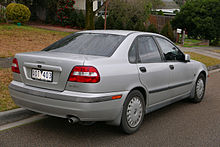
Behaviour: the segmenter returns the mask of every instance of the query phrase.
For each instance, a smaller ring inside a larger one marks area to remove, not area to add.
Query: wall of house
[[[79,10],[85,10],[86,8],[86,0],[77,0],[75,4],[75,8]]]
[[[77,0],[75,4],[75,8],[79,10],[86,10],[86,0]],[[95,11],[98,7],[98,1],[94,1],[93,4],[93,11]]]

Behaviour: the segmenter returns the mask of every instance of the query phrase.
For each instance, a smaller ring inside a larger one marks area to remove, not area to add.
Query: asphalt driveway
[[[10,129],[0,132],[0,147],[39,146],[194,146],[210,146],[214,147],[220,146],[220,72],[211,74],[208,83],[204,101],[198,104],[194,104],[190,103],[186,100],[181,101],[154,112],[145,116],[145,119],[141,128],[138,132],[132,135],[126,135],[122,133],[118,127],[105,125],[104,123],[97,123],[91,126],[71,125],[64,119],[50,117],[46,119],[29,124]]]

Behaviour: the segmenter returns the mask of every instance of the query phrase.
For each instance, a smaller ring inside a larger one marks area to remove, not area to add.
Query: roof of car
[[[83,31],[79,33],[93,33],[108,34],[121,35],[126,36],[130,34],[131,33],[135,32],[136,31],[132,31],[118,30],[86,30],[88,31]]]
[[[87,31],[82,31],[78,33],[93,33],[108,34],[121,35],[126,36],[130,34],[137,33],[142,34],[153,35],[157,35],[161,36],[158,34],[147,32],[132,31],[128,30],[85,30]]]

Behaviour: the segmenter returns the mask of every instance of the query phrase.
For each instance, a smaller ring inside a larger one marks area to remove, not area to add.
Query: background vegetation
[[[220,4],[219,0],[189,0],[182,6],[180,11],[173,20],[171,25],[175,28],[187,29],[188,37],[196,39],[204,39],[208,40],[213,44],[217,44],[219,40],[220,34]]]
[[[12,21],[16,23],[24,23],[29,21],[31,14],[31,13],[28,7],[22,4],[10,3],[12,4],[9,4],[6,8],[6,15],[7,19]]]

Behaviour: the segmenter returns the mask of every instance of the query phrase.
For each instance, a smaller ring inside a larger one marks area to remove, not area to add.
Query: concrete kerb
[[[13,122],[24,119],[30,117],[34,115],[37,115],[38,113],[27,110],[23,108],[19,108],[15,109],[6,111],[0,112],[0,126],[5,124]]]

